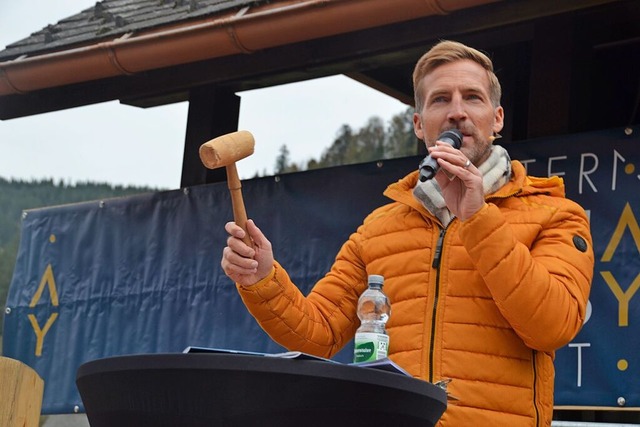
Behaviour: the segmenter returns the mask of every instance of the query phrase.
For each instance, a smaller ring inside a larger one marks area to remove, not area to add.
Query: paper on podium
[[[265,353],[237,350],[193,346],[189,346],[183,350],[183,353],[212,353],[227,354],[244,355],[266,357],[283,358],[303,360],[312,360],[333,363],[340,363],[329,359],[325,358],[297,351],[291,351],[279,353]],[[399,374],[410,377],[412,376],[389,358],[384,358],[379,360],[367,362],[353,363],[348,365],[379,370]]]
[[[401,367],[394,362],[388,358],[384,358],[379,360],[367,362],[354,363],[350,365],[361,367],[370,368],[384,371],[404,375],[410,377],[412,376]]]
[[[266,357],[283,358],[305,360],[313,360],[334,363],[339,363],[329,359],[297,351],[291,351],[279,353],[265,353],[237,350],[191,346],[184,349],[182,353],[212,353],[227,354],[244,355]]]

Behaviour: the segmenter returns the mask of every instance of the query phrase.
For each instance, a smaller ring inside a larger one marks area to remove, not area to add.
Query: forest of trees
[[[15,263],[19,244],[21,216],[24,210],[135,194],[157,190],[152,188],[112,186],[107,184],[83,183],[71,185],[51,180],[32,181],[14,180],[7,180],[0,177],[0,307],[4,308]],[[412,120],[412,108],[407,110],[391,118],[386,125],[379,117],[373,117],[358,131],[347,125],[341,126],[332,144],[323,153],[320,159],[312,159],[303,164],[297,164],[291,161],[288,148],[284,145],[275,161],[275,173],[278,174],[393,158],[418,154],[418,143],[413,133]],[[0,315],[0,336],[3,328],[3,316]]]
[[[412,119],[413,109],[408,107],[406,110],[392,117],[386,125],[379,117],[371,117],[363,128],[356,131],[348,125],[343,125],[338,131],[333,143],[323,153],[320,159],[311,159],[304,163],[291,162],[289,148],[285,145],[281,146],[278,157],[276,158],[274,172],[278,174],[365,162],[401,157],[418,154],[418,143],[413,131]]]

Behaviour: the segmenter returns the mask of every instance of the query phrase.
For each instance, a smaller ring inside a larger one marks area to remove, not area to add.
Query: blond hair
[[[434,46],[418,60],[414,69],[413,76],[414,97],[416,112],[421,112],[424,104],[422,82],[425,76],[432,72],[433,70],[442,65],[460,60],[471,60],[477,63],[486,70],[489,80],[489,92],[491,101],[495,108],[500,106],[501,91],[501,87],[498,79],[494,72],[491,59],[483,53],[475,49],[458,42],[453,41],[444,40]]]

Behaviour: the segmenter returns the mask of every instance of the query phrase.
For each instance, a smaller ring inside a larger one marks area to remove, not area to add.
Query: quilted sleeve
[[[276,262],[271,275],[254,285],[248,287],[236,285],[242,299],[250,312],[272,339],[292,351],[301,351],[306,353],[328,358],[332,357],[352,338],[359,323],[356,313],[357,299],[366,286],[366,272],[358,255],[358,234],[354,233],[341,249],[330,272],[314,286],[309,295],[305,297],[291,280],[284,268]]]
[[[571,341],[579,331],[584,321],[594,266],[594,256],[588,222],[584,210],[570,200],[555,198],[553,206],[547,208],[548,213],[540,223],[527,224],[533,236],[533,243],[528,247],[516,238],[512,224],[508,223],[499,208],[493,204],[489,204],[461,225],[460,236],[467,251],[471,257],[500,311],[516,332],[530,348],[542,351],[553,351]]]

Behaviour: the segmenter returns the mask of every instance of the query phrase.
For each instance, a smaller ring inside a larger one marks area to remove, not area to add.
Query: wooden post
[[[0,357],[0,426],[7,427],[38,427],[41,409],[44,387],[44,381],[32,368],[19,361],[4,357]]]
[[[238,125],[240,110],[240,97],[230,90],[210,85],[191,89],[189,97],[189,108],[180,188],[216,182],[225,182],[225,172],[223,168],[209,170],[204,167],[199,156],[199,149],[202,144],[211,139],[238,130]]]

